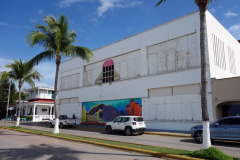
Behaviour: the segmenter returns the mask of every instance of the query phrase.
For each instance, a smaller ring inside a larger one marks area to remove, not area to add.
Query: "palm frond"
[[[28,79],[32,79],[40,81],[43,77],[42,76],[39,72],[33,69],[29,72],[30,73],[26,75],[23,79],[25,81]]]
[[[155,6],[155,7],[159,6],[162,2],[166,2],[166,0],[160,0]]]
[[[6,67],[11,69],[11,71],[7,72],[2,72],[0,75],[0,79],[1,81],[10,78],[17,82],[22,84],[24,81],[28,81],[30,85],[31,85],[35,84],[30,80],[36,80],[40,81],[42,77],[40,73],[35,70],[34,70],[33,66],[30,66],[28,61],[17,60],[13,59],[14,62],[12,63],[7,64]]]
[[[45,51],[37,55],[29,61],[29,66],[32,67],[39,64],[40,62],[48,60],[53,60],[55,57],[55,52],[51,50],[46,50],[48,51]]]
[[[74,57],[78,56],[82,58],[82,59],[87,61],[90,62],[93,58],[93,54],[91,50],[85,47],[78,46],[74,46],[72,45],[69,49],[63,52],[63,54],[67,57]]]

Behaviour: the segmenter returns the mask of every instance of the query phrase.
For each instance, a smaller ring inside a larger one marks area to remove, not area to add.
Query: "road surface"
[[[145,155],[134,153],[126,152],[104,148],[91,145],[83,143],[71,142],[49,137],[42,136],[31,134],[24,133],[10,130],[0,129],[0,159],[3,160],[17,159],[20,160],[24,159],[31,160],[79,160],[79,159],[86,160],[145,160],[149,160],[160,159]]]
[[[121,141],[126,142],[143,144],[157,146],[171,148],[186,150],[194,151],[199,150],[201,149],[202,145],[198,143],[193,139],[192,138],[188,138],[170,137],[166,136],[146,135],[148,134],[143,135],[139,135],[127,136],[123,134],[119,133],[107,134],[106,132],[100,131],[84,131],[79,129],[73,128],[63,128],[65,129],[60,129],[60,132],[63,133],[75,135],[91,137],[96,138],[100,138],[104,139]],[[212,146],[217,148],[227,154],[231,156],[240,158],[240,142],[234,142],[218,141],[214,141],[212,145]],[[25,128],[40,130],[48,131],[52,132],[54,128],[49,128],[49,126],[45,125],[40,125],[37,123],[26,123],[28,124],[21,123],[21,126]],[[0,122],[0,126],[2,126],[5,124],[2,122]],[[12,123],[7,123],[10,125],[15,125]]]

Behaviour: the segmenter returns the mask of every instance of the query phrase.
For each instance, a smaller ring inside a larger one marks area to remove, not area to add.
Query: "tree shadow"
[[[8,135],[21,136],[29,136],[27,135],[12,134],[6,134],[6,131],[2,130],[4,131],[0,131],[0,135]]]
[[[71,148],[65,147],[60,147],[43,144],[39,144],[41,145],[31,145],[25,148],[14,148],[4,149],[0,149],[0,155],[1,159],[26,159],[30,160],[41,159],[56,160],[54,159],[63,160],[76,160],[80,159],[76,156],[78,155],[79,157],[79,154],[88,154],[92,155],[93,154],[99,155],[105,155],[124,156],[143,157],[150,157],[146,155],[132,154],[124,154],[104,153],[100,153],[88,152],[73,150]]]

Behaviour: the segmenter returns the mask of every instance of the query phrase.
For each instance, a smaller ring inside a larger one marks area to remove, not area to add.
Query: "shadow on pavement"
[[[126,156],[132,156],[137,157],[135,156],[146,157],[150,157],[146,155],[132,154],[124,154],[104,153],[100,153],[88,152],[73,150],[67,147],[61,147],[53,146],[42,144],[41,144],[37,146],[35,145],[31,145],[26,148],[16,148],[4,149],[0,149],[0,157],[4,159],[26,159],[30,160],[41,159],[56,160],[54,159],[63,160],[78,160],[79,158],[79,154],[88,154],[93,155],[91,154],[102,155],[107,155]],[[78,154],[78,159],[77,157]]]
[[[1,135],[8,135],[21,136],[27,136],[29,135],[24,135],[12,134],[4,134],[7,132],[5,131],[0,131],[0,135],[3,136]]]
[[[234,141],[226,141],[214,140],[213,142],[212,140],[212,145],[214,146],[218,146],[231,147],[240,148],[240,142]],[[179,140],[182,142],[195,144],[199,144],[201,143],[197,143],[194,139],[181,139],[183,140]]]

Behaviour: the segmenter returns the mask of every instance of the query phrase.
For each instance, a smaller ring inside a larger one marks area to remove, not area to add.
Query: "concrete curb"
[[[4,127],[0,127],[0,128],[4,129],[17,131],[27,133],[33,134],[42,135],[50,137],[52,137],[60,139],[72,141],[77,142],[75,141],[79,142],[91,144],[106,147],[111,148],[118,149],[126,151],[136,152],[138,153],[145,154],[160,158],[171,158],[181,160],[199,160],[201,159],[188,157],[178,155],[168,154],[153,151],[149,151],[140,149],[126,147],[114,145],[107,144],[96,142],[71,138],[62,137],[55,135],[46,134],[42,133],[36,133],[28,131],[25,131],[17,129],[8,128]]]
[[[146,132],[148,131],[144,132],[144,134],[152,135],[163,136],[177,137],[184,138],[189,138],[193,139],[192,138],[191,136],[186,134],[187,135],[182,134],[178,134],[174,133],[170,134],[172,133],[168,133],[160,132],[162,133],[154,132]],[[105,131],[105,129],[99,128],[95,128],[81,127],[73,127],[76,128],[86,130],[92,130],[101,131]]]

